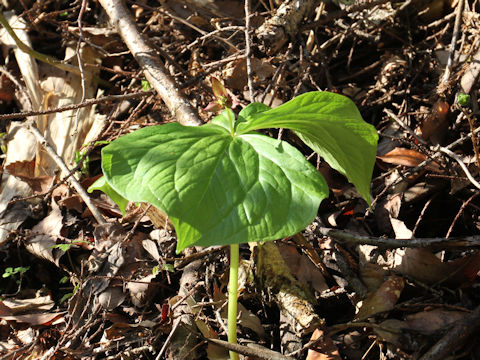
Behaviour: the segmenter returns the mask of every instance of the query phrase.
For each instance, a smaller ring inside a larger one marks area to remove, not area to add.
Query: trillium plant
[[[354,103],[342,95],[326,92],[311,92],[303,94],[273,109],[261,103],[251,103],[236,115],[231,109],[235,101],[218,80],[213,80],[213,89],[217,100],[206,108],[223,111],[207,124],[197,127],[186,127],[176,123],[145,127],[117,139],[102,149],[102,166],[104,177],[100,188],[130,201],[150,203],[165,212],[175,227],[177,238],[177,253],[190,246],[230,245],[230,270],[228,306],[228,340],[236,344],[237,291],[239,252],[239,244],[249,242],[263,242],[284,238],[300,231],[313,221],[321,201],[328,196],[328,187],[323,177],[301,152],[287,142],[259,134],[258,130],[273,128],[290,129],[307,145],[320,155],[335,169],[347,177],[366,201],[370,201],[369,188],[375,159],[378,136],[374,127],[364,121]],[[236,353],[230,353],[233,359],[239,358]]]

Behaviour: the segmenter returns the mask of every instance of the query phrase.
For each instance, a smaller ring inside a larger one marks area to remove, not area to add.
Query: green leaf
[[[375,160],[378,136],[374,127],[363,120],[355,104],[349,99],[341,95],[327,92],[311,92],[303,94],[280,106],[270,110],[252,114],[247,117],[247,122],[238,124],[237,133],[244,134],[255,130],[269,128],[285,128],[293,130],[304,142],[320,155],[335,169],[344,175],[354,184],[361,195],[370,203],[370,183]]]
[[[249,119],[256,115],[260,113],[271,109],[270,107],[262,103],[251,103],[241,110],[238,117],[238,121],[237,119],[236,124],[237,125],[240,123],[245,122]]]
[[[131,201],[142,201],[150,203],[167,213],[177,232],[177,252],[191,245],[204,246],[274,240],[291,235],[301,230],[311,222],[317,213],[319,204],[328,194],[328,188],[323,178],[298,150],[287,143],[257,134],[245,134],[233,137],[223,126],[209,124],[198,127],[184,127],[176,123],[144,128],[117,139],[102,149],[102,167],[106,180],[117,193]]]
[[[129,200],[122,196],[114,190],[106,180],[106,179],[103,175],[93,183],[87,190],[90,194],[95,190],[99,190],[103,192],[113,200],[117,205],[121,211],[124,216],[126,213],[125,211],[128,204]]]
[[[141,82],[142,90],[144,91],[148,91],[152,89],[152,88],[148,80],[144,79],[142,79]]]
[[[232,125],[233,128],[233,119],[235,119],[235,117],[234,113],[231,109],[227,108],[218,115],[216,116],[211,120],[211,124],[214,124],[225,128],[229,133]],[[232,124],[230,124],[230,119],[232,119]]]
[[[69,244],[64,243],[60,244],[56,244],[51,246],[51,248],[57,248],[65,252],[67,252],[71,248],[73,244]]]

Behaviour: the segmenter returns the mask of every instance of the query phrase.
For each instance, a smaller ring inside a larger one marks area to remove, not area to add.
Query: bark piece
[[[313,11],[317,1],[313,0],[287,0],[278,8],[277,12],[260,27],[257,31],[257,36],[262,43],[267,53],[273,54],[279,51],[284,44],[288,41],[289,37],[294,37],[298,32],[301,24],[305,16]]]
[[[282,312],[287,318],[291,319],[291,324],[296,334],[301,336],[312,331],[323,322],[315,312],[314,307],[316,302],[309,290],[294,278],[284,260],[276,244],[269,242],[257,247],[255,263],[257,267],[256,275],[259,282],[275,300]]]

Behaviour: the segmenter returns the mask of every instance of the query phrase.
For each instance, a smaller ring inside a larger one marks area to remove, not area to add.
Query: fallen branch
[[[179,86],[170,78],[165,67],[158,57],[155,51],[142,36],[138,30],[132,16],[121,0],[101,0],[99,1],[130,51],[143,70],[146,78],[164,102],[176,120],[183,125],[188,125],[193,126],[203,124],[190,104],[179,91]]]
[[[405,239],[383,238],[360,235],[341,230],[320,227],[314,230],[321,235],[330,237],[341,242],[348,242],[358,244],[364,244],[387,248],[403,248],[401,247],[413,248],[436,247],[441,248],[464,247],[476,247],[480,246],[480,235],[446,238],[442,237],[436,238],[419,238]]]
[[[26,111],[17,113],[5,114],[0,114],[0,120],[7,120],[27,117],[32,116],[36,116],[73,110],[81,108],[90,106],[95,104],[104,103],[110,101],[120,101],[135,98],[148,96],[154,94],[154,91],[142,91],[142,92],[120,95],[111,95],[98,98],[94,99],[89,99],[82,102],[78,104],[72,104],[64,106],[57,108],[38,111]]]

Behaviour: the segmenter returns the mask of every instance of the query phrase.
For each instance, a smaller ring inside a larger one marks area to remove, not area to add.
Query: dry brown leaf
[[[408,325],[403,321],[396,319],[388,319],[379,324],[379,327],[374,327],[373,330],[382,340],[386,341],[404,349],[406,345],[409,345],[404,332],[405,329],[408,329]]]
[[[126,297],[121,288],[114,286],[110,286],[104,291],[98,295],[98,300],[100,304],[105,310],[110,311],[116,308],[123,303]]]
[[[246,59],[240,59],[234,65],[233,69],[228,69],[224,72],[223,77],[225,80],[225,84],[228,88],[240,91],[242,91],[247,84],[247,76]],[[252,67],[253,75],[261,81],[263,81],[268,78],[272,76],[275,72],[276,68],[268,62],[257,58],[252,58]]]
[[[307,255],[299,253],[296,246],[284,243],[279,243],[278,246],[281,254],[285,262],[289,267],[292,274],[297,278],[300,283],[311,285],[317,292],[321,293],[329,288],[321,272],[312,262]]]
[[[355,320],[363,320],[373,316],[379,313],[392,310],[397,302],[403,290],[405,282],[403,278],[396,276],[390,276],[380,287],[377,291],[371,294],[363,301],[359,310],[355,317]]]
[[[63,318],[64,311],[60,313],[39,313],[19,315],[1,316],[0,314],[0,318],[7,321],[13,321],[21,323],[26,323],[33,326],[42,325],[48,325],[54,322],[58,322],[59,319]]]
[[[55,304],[53,300],[52,300],[50,296],[39,296],[39,297],[24,299],[16,299],[14,298],[6,299],[2,302],[0,302],[1,306],[7,306],[13,316],[22,312],[36,310],[41,310],[46,311],[51,309]]]
[[[415,167],[427,159],[425,155],[417,151],[409,149],[397,147],[382,156],[378,156],[376,157],[386,163],[397,165],[409,166],[410,167]],[[440,167],[436,162],[432,162],[425,166],[426,169],[437,172],[441,172]]]
[[[469,280],[465,275],[458,271],[458,267],[453,264],[443,262],[430,251],[426,249],[410,248],[405,249],[396,249],[393,266],[391,267],[395,272],[409,276],[416,280],[429,284],[433,284],[443,280],[448,279],[448,284],[455,285],[459,285]]]
[[[50,186],[52,185],[53,177],[49,176],[35,176],[35,160],[29,161],[23,161],[11,163],[5,167],[11,176],[12,175],[23,181],[27,183],[35,193],[43,193],[47,192]]]
[[[62,250],[54,247],[56,244],[56,240],[60,235],[61,230],[63,226],[63,217],[60,209],[54,201],[51,204],[52,209],[49,215],[32,228],[32,232],[36,235],[26,241],[26,246],[27,250],[36,256],[52,262],[58,266],[59,266],[59,261],[61,257],[65,252]]]
[[[424,140],[428,140],[434,145],[438,144],[442,142],[445,136],[448,129],[448,120],[449,104],[443,101],[439,100],[433,106],[431,112],[427,116],[420,127],[421,131],[421,135]]]
[[[2,316],[6,316],[11,315],[13,314],[12,310],[7,306],[4,303],[4,301],[0,301],[0,317]]]
[[[418,313],[407,315],[405,322],[409,329],[417,331],[424,334],[429,334],[441,329],[443,329],[450,324],[462,319],[468,314],[467,312],[446,310],[444,309],[436,309],[431,311],[423,311]]]
[[[155,275],[151,274],[142,278],[137,281],[128,282],[126,287],[129,291],[131,302],[137,307],[142,307],[151,300],[155,287],[151,285],[151,281],[157,276]]]
[[[322,340],[316,344],[315,349],[309,349],[307,355],[306,360],[338,360],[342,359],[337,348],[330,337],[325,335],[324,331],[320,329],[315,329],[311,337],[310,341],[315,341],[321,338]]]
[[[359,266],[359,270],[362,282],[364,283],[367,288],[369,293],[377,290],[384,282],[385,277],[388,273],[388,271],[382,268],[379,264],[366,263]]]

